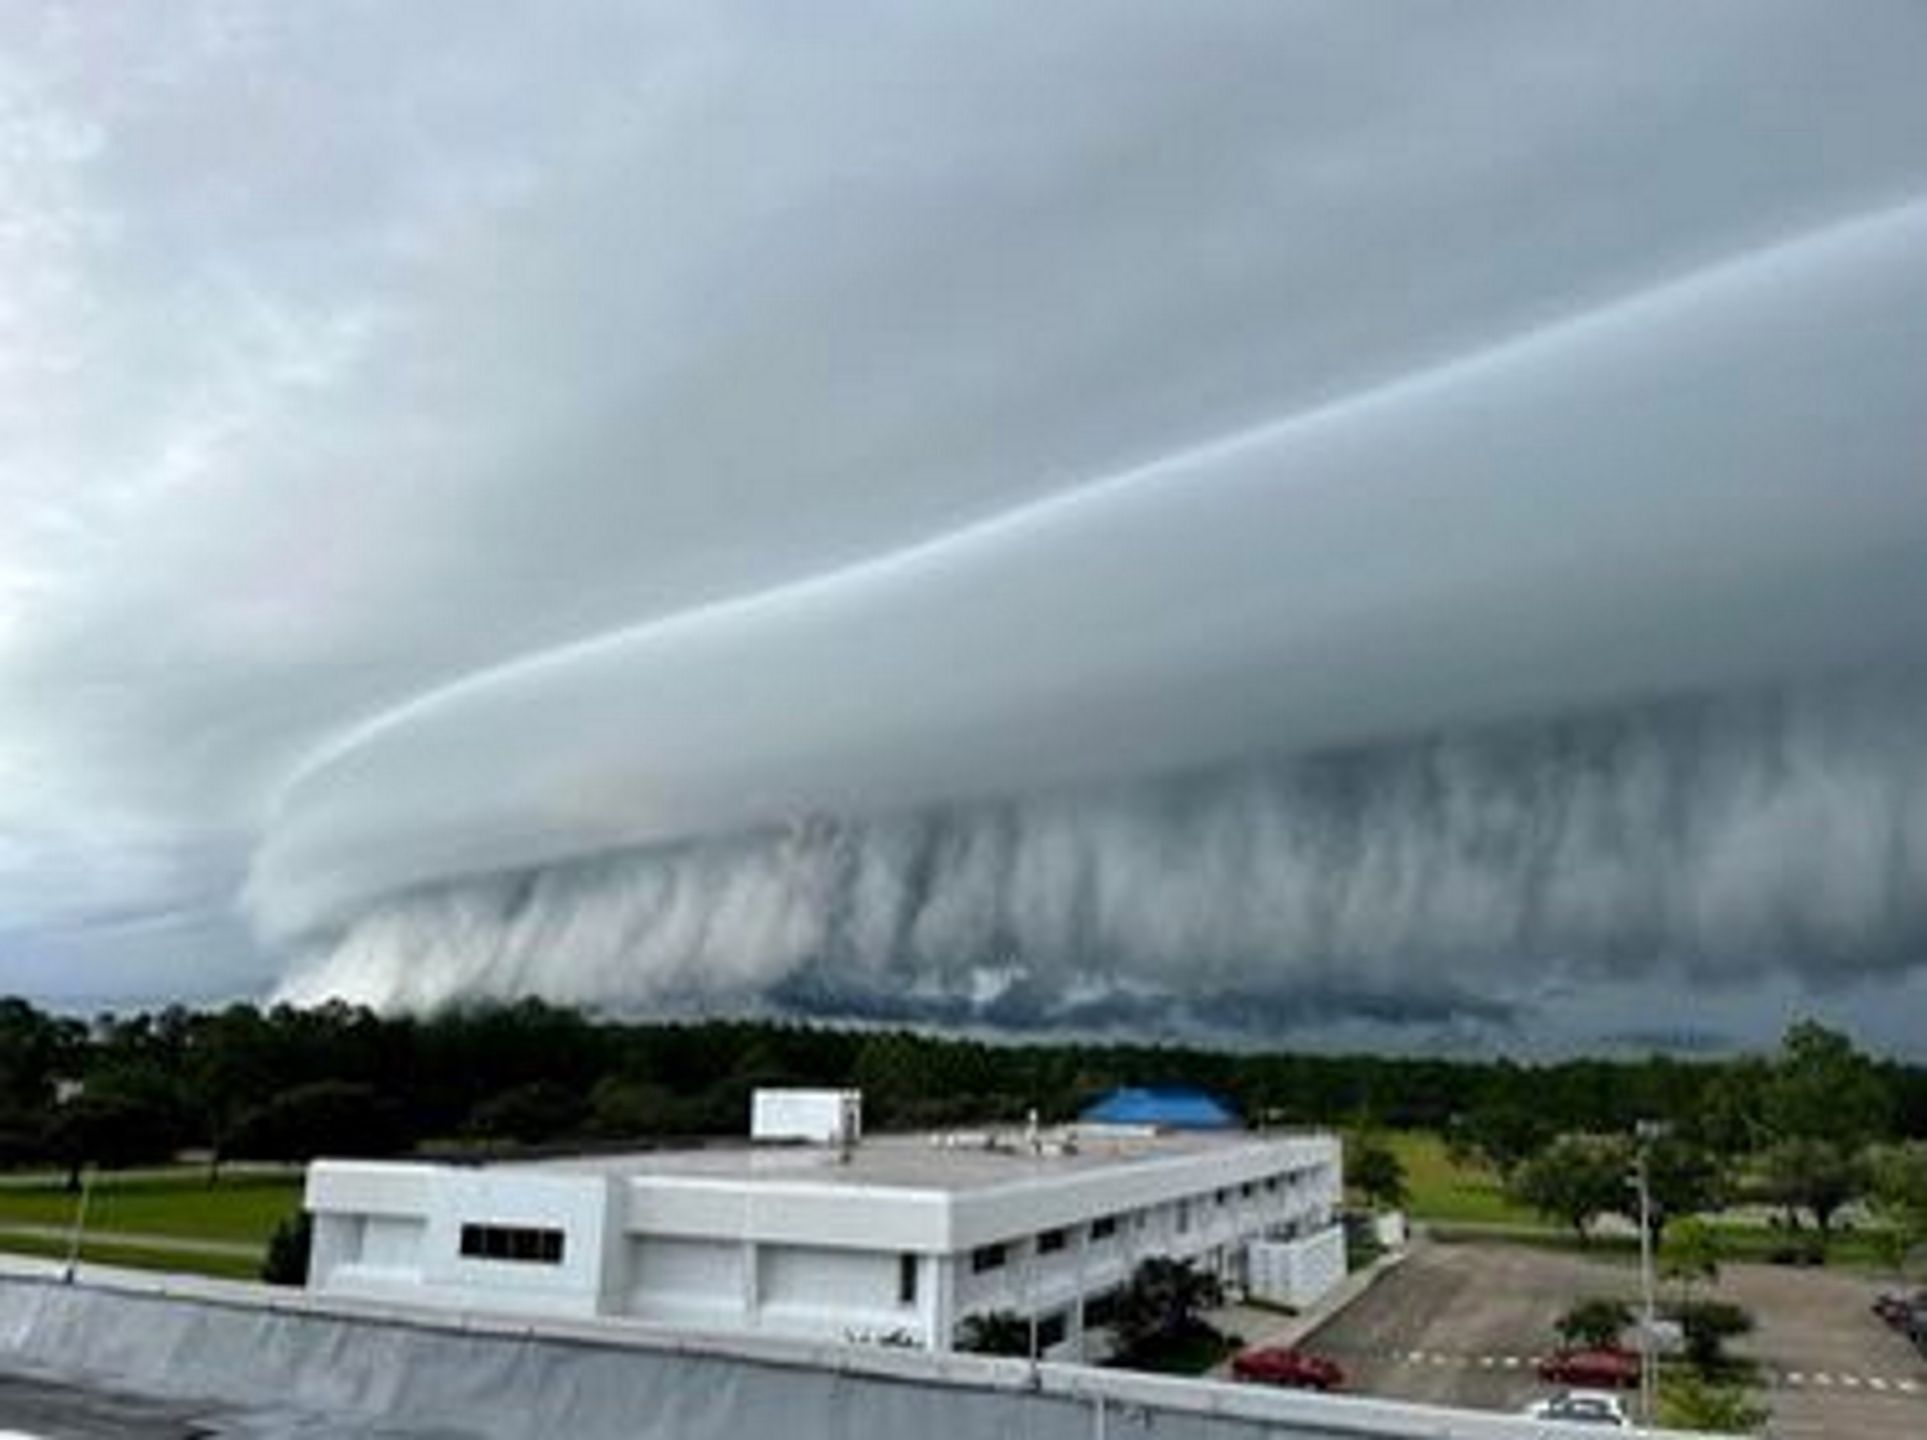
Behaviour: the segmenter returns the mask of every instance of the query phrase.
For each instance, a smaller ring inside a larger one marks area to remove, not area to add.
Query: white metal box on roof
[[[861,1092],[849,1089],[756,1089],[752,1095],[751,1140],[759,1142],[800,1142],[829,1145],[854,1145],[861,1137]]]

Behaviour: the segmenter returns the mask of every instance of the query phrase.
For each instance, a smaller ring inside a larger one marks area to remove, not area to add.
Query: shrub
[[[312,1241],[312,1216],[304,1211],[281,1222],[270,1238],[261,1271],[261,1279],[268,1284],[297,1287],[306,1286]]]
[[[1027,1356],[1030,1352],[1031,1323],[1013,1311],[1002,1310],[993,1312],[969,1315],[960,1324],[955,1347],[963,1352],[1001,1356]]]
[[[1630,1307],[1623,1301],[1605,1297],[1592,1297],[1577,1303],[1555,1322],[1555,1327],[1563,1341],[1569,1345],[1598,1348],[1615,1345],[1633,1317]]]
[[[1680,1323],[1684,1336],[1687,1358],[1702,1375],[1714,1373],[1726,1364],[1724,1345],[1727,1340],[1749,1333],[1754,1327],[1753,1315],[1741,1306],[1726,1301],[1698,1300],[1669,1306],[1668,1314]]]

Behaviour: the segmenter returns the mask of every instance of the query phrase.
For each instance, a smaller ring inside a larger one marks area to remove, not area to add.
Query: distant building
[[[1086,1125],[1063,1129],[860,1139],[851,1097],[828,1091],[836,1103],[792,1096],[761,1101],[766,1131],[833,1130],[836,1144],[726,1147],[541,1163],[471,1167],[395,1162],[319,1161],[310,1169],[306,1204],[316,1217],[309,1287],[324,1294],[438,1307],[649,1321],[689,1328],[951,1349],[966,1317],[1005,1310],[1035,1318],[1040,1356],[1074,1359],[1104,1353],[1106,1306],[1145,1256],[1190,1257],[1235,1286],[1256,1283],[1282,1302],[1306,1305],[1343,1275],[1339,1144],[1331,1136],[1159,1131],[1146,1127]]]
[[[1233,1130],[1243,1127],[1239,1117],[1220,1100],[1204,1090],[1189,1086],[1121,1087],[1087,1109],[1080,1118],[1085,1124],[1136,1125],[1172,1130],[1201,1131]]]

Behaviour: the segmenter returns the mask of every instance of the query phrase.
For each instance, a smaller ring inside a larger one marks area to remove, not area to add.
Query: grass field
[[[1384,1137],[1404,1165],[1410,1191],[1409,1214],[1416,1220],[1544,1228],[1544,1223],[1537,1214],[1506,1199],[1497,1174],[1480,1166],[1460,1164],[1451,1158],[1440,1136],[1428,1131],[1391,1132]]]
[[[278,1224],[301,1209],[301,1181],[296,1175],[235,1175],[209,1186],[202,1168],[193,1167],[166,1174],[146,1173],[135,1176],[101,1175],[94,1183],[87,1214],[87,1230],[264,1245]],[[68,1227],[74,1219],[76,1198],[59,1180],[0,1188],[0,1224]]]

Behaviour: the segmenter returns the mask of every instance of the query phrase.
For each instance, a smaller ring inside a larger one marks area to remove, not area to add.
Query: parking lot
[[[1535,1374],[1536,1359],[1555,1343],[1553,1321],[1577,1298],[1594,1295],[1635,1296],[1636,1274],[1628,1265],[1514,1244],[1425,1244],[1305,1343],[1342,1363],[1355,1393],[1514,1412],[1551,1391]],[[1766,1433],[1789,1440],[1918,1440],[1927,1433],[1927,1363],[1867,1308],[1880,1286],[1865,1277],[1841,1272],[1733,1264],[1724,1270],[1718,1293],[1753,1310],[1759,1329],[1733,1350],[1759,1360],[1763,1385],[1758,1395],[1773,1413]]]

